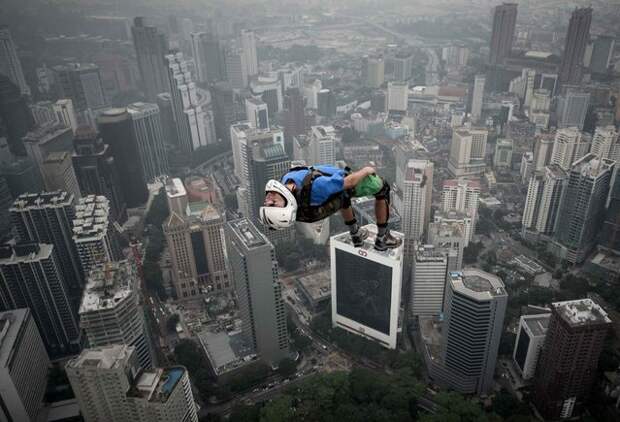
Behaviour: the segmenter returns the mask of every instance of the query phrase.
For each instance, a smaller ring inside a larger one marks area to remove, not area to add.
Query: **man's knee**
[[[383,185],[379,191],[375,194],[375,199],[380,200],[385,200],[389,205],[390,201],[390,186],[388,182],[384,180]]]

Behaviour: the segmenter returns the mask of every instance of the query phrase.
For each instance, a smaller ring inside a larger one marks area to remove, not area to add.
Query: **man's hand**
[[[376,174],[376,170],[374,167],[370,166],[367,166],[360,170],[364,173],[365,176],[364,177],[371,175]]]
[[[353,189],[361,180],[368,176],[376,173],[376,168],[369,166],[367,166],[346,176],[344,180],[344,189],[347,190]]]

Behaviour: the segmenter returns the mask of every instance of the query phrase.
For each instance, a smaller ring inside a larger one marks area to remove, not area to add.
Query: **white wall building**
[[[570,127],[557,130],[555,138],[550,163],[559,165],[563,170],[568,171],[573,163],[587,154],[590,150],[591,140],[589,135],[582,132],[576,127]]]
[[[520,317],[519,326],[512,358],[521,374],[522,380],[529,380],[533,378],[535,374],[539,356],[544,344],[551,314],[546,312],[546,314],[528,315],[524,315]]]
[[[446,253],[436,249],[431,245],[421,245],[416,248],[413,264],[411,277],[410,302],[410,311],[412,316],[437,316],[441,314],[442,310],[447,271],[448,259]]]
[[[620,135],[613,125],[603,127],[597,127],[592,140],[591,152],[598,156],[600,158],[606,158],[620,163]]]
[[[407,82],[389,82],[387,88],[387,96],[386,100],[387,104],[387,111],[393,111],[406,112],[408,107],[408,103],[409,89]]]
[[[475,77],[472,97],[471,116],[471,120],[476,123],[480,121],[482,114],[483,101],[486,78],[484,75],[476,75]]]
[[[448,164],[449,171],[456,177],[475,176],[483,174],[485,169],[485,156],[488,131],[484,129],[475,129],[461,128],[453,131],[453,135],[451,143]]]

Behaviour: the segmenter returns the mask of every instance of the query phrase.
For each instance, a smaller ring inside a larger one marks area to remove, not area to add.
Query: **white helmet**
[[[265,187],[265,192],[275,192],[283,196],[286,202],[285,207],[277,207],[273,206],[269,207],[260,207],[259,214],[262,223],[270,228],[275,230],[290,227],[296,221],[297,202],[292,192],[283,184],[276,180],[269,180]]]

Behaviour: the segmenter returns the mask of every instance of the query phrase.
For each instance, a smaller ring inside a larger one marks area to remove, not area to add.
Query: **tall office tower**
[[[203,32],[191,33],[192,53],[196,66],[198,81],[202,83],[213,83],[225,79],[225,58],[223,49],[218,38],[214,34]]]
[[[592,55],[590,65],[590,69],[595,73],[604,74],[608,72],[611,62],[615,45],[615,40],[612,36],[600,35],[594,40]]]
[[[562,250],[562,257],[572,263],[579,263],[583,262],[594,246],[600,228],[604,219],[606,202],[610,187],[612,174],[616,163],[606,159],[601,159],[593,154],[588,154],[572,165],[568,175],[568,181],[559,208],[555,237]]]
[[[72,129],[73,132],[76,133],[78,126],[77,116],[76,115],[72,100],[67,98],[68,99],[61,99],[55,102],[52,106],[53,110],[55,113],[58,121],[62,122],[66,126]]]
[[[70,64],[54,66],[55,80],[58,87],[60,97],[71,99],[76,111],[81,112],[88,110],[86,109],[96,110],[104,108],[108,105],[105,95],[103,85],[103,81],[99,67],[91,63],[68,63]]]
[[[401,219],[401,228],[404,234],[405,242],[405,254],[408,258],[413,252],[415,243],[421,240],[427,232],[430,219],[433,179],[433,163],[428,160],[417,160],[413,159],[408,161],[404,174],[402,186],[398,186],[399,190],[395,196],[395,204]]]
[[[431,245],[419,245],[416,249],[413,263],[411,279],[410,300],[410,312],[412,316],[439,316],[442,312],[444,292],[446,281],[448,261],[446,253],[436,249]]]
[[[555,137],[550,134],[541,134],[536,137],[535,141],[533,154],[534,166],[534,171],[541,171],[551,162],[551,158],[554,144]]]
[[[11,225],[10,218],[9,209],[13,202],[13,199],[7,182],[4,176],[0,176],[0,238],[4,238],[4,236],[8,235],[12,227]]]
[[[546,235],[552,235],[555,231],[555,227],[561,198],[567,182],[567,173],[557,165],[550,165],[545,167],[543,171],[534,173],[529,182],[528,190],[524,207],[522,223],[523,230],[530,230]]]
[[[318,93],[322,88],[322,83],[320,79],[316,79],[312,82],[308,83],[304,85],[304,90],[303,94],[307,101],[307,107],[311,109],[318,109],[318,98],[317,100]]]
[[[503,282],[499,277],[471,267],[460,272],[449,272],[447,279],[444,304],[445,323],[442,332],[441,359],[449,372],[447,381],[450,387],[464,394],[480,394],[488,392],[493,384],[493,377],[508,298]]]
[[[106,197],[110,202],[112,220],[121,224],[127,220],[126,204],[123,192],[121,188],[121,180],[116,165],[115,159],[112,155],[109,145],[105,144],[97,133],[87,128],[79,128],[74,141],[73,166],[80,189],[81,195],[100,195]]]
[[[245,99],[245,104],[246,118],[252,128],[263,129],[269,130],[269,113],[267,105],[264,101],[256,98],[251,97]]]
[[[116,230],[113,226],[110,217],[110,208],[109,201],[103,196],[88,195],[80,199],[75,208],[75,218],[73,222],[73,240],[76,246],[84,276],[87,278],[91,269],[94,265],[121,260],[122,252],[118,239]]]
[[[64,191],[73,195],[75,199],[79,199],[81,194],[76,174],[74,170],[71,153],[66,151],[49,153],[41,165],[41,171],[46,191]]]
[[[482,114],[482,110],[484,97],[484,93],[486,78],[484,75],[476,75],[474,81],[473,91],[472,95],[471,116],[471,120],[475,123],[479,122],[481,118]]]
[[[171,54],[166,56],[166,60],[168,65],[168,75],[170,80],[172,104],[176,123],[178,139],[181,147],[185,152],[190,153],[201,146],[205,146],[214,141],[213,139],[209,139],[210,132],[205,125],[205,116],[206,110],[203,109],[203,103],[206,107],[208,93],[198,89],[192,80],[192,76],[190,70],[190,62],[185,60],[182,53]]]
[[[492,32],[489,53],[489,64],[494,65],[502,63],[505,58],[510,56],[513,43],[516,24],[517,12],[517,3],[505,3],[495,7],[492,26]]]
[[[0,25],[0,73],[6,75],[12,83],[19,87],[21,94],[26,96],[30,96],[31,92],[29,87],[25,79],[19,58],[17,54],[14,42],[13,42],[9,28],[5,25]]]
[[[91,348],[121,344],[135,347],[138,360],[141,367],[145,369],[152,367],[152,354],[149,335],[141,303],[140,285],[141,281],[135,263],[125,260],[117,262],[93,265],[88,275],[86,285],[79,312],[80,316],[80,326]]]
[[[336,152],[335,137],[333,133],[329,131],[323,126],[312,126],[308,135],[299,135],[294,138],[293,149],[293,159],[303,161],[308,165],[320,165],[325,164],[334,165],[336,161]]]
[[[396,81],[400,81],[402,82],[407,81],[411,78],[413,69],[413,54],[408,51],[402,51],[388,56],[387,55],[385,67],[389,70],[385,73],[390,73],[392,78]]]
[[[294,137],[305,133],[306,129],[304,98],[303,99],[302,91],[298,88],[290,88],[285,91],[284,102],[285,115],[284,124],[284,135],[286,146],[286,150],[288,154],[292,155],[293,151],[293,142]]]
[[[127,110],[122,108],[113,108],[103,112],[97,120],[99,129],[103,142],[109,145],[111,154],[114,158],[115,166],[119,176],[119,185],[128,208],[139,207],[147,201],[148,193],[145,176],[142,169],[139,146],[137,140],[133,135],[131,117]],[[91,193],[83,190],[84,194]]]
[[[254,143],[263,144],[279,144],[284,148],[283,132],[277,128],[273,128],[270,130],[265,130],[255,129],[250,126],[248,122],[239,122],[234,124],[230,128],[230,135],[233,153],[234,173],[241,181],[248,181],[250,177],[250,171],[249,167],[252,151],[252,146]]]
[[[41,126],[52,123],[57,121],[57,117],[53,109],[53,103],[50,101],[40,101],[36,103],[28,104],[32,115],[37,126]]]
[[[34,126],[34,120],[31,112],[26,103],[25,98],[21,93],[19,87],[11,82],[7,76],[0,73],[0,120],[3,120],[7,139],[9,145],[12,153],[18,155],[25,155],[25,152],[22,141],[22,137]]]
[[[403,248],[392,249],[386,252],[378,252],[372,247],[376,234],[376,225],[366,225],[369,235],[362,248],[355,248],[351,243],[349,232],[333,236],[330,240],[331,272],[331,291],[332,321],[333,325],[355,334],[372,340],[389,349],[396,349],[397,340],[403,269]],[[397,232],[391,233],[402,239],[403,235]]]
[[[272,365],[278,365],[280,361],[289,355],[285,306],[281,293],[281,286],[278,276],[278,265],[276,260],[274,247],[264,235],[247,219],[232,220],[226,224],[228,257],[231,263],[233,277],[235,282],[244,336],[260,357],[264,361]]]
[[[495,168],[506,168],[510,169],[512,165],[513,141],[512,139],[498,138],[496,142],[495,150],[493,158],[493,164]]]
[[[463,266],[463,250],[468,242],[467,237],[467,229],[465,221],[440,221],[429,223],[428,236],[428,243],[434,246],[435,250],[446,253],[447,257],[447,271],[460,271]]]
[[[187,215],[188,197],[184,184],[180,178],[167,178],[164,186],[166,194],[169,214],[174,213],[182,217]]]
[[[187,370],[180,366],[157,368],[140,371],[136,349],[126,345],[111,345],[103,347],[86,349],[78,356],[72,359],[66,364],[66,372],[83,416],[86,422],[113,421],[158,422],[174,421],[187,422],[198,422],[198,417]]]
[[[248,78],[258,74],[258,59],[257,54],[255,33],[250,30],[242,30],[240,38],[241,38],[241,45],[245,58],[245,62]]]
[[[69,152],[72,150],[73,138],[73,134],[72,130],[60,123],[54,122],[41,127],[35,127],[35,129],[27,133],[22,140],[28,157],[35,163],[42,177],[42,165],[48,154],[54,152]]]
[[[335,95],[333,91],[329,89],[323,88],[317,94],[317,115],[324,117],[331,117],[335,116],[337,108],[336,100]]]
[[[386,99],[387,103],[387,111],[393,111],[406,112],[408,107],[408,98],[409,90],[408,83],[404,82],[388,82],[387,91],[387,95]]]
[[[3,405],[0,409],[0,417],[4,421],[14,421],[35,422],[40,409],[43,403],[47,382],[47,373],[50,360],[30,309],[23,308],[4,312],[0,312],[0,401]]]
[[[168,174],[168,165],[163,136],[163,131],[160,118],[159,107],[155,104],[137,102],[127,106],[127,111],[131,119],[132,134],[137,143],[141,161],[143,173],[147,181],[152,181],[157,177]]]
[[[150,101],[155,101],[158,94],[165,92],[170,92],[170,85],[168,77],[167,67],[164,57],[169,51],[168,41],[165,35],[159,31],[156,27],[147,25],[144,17],[136,17],[131,30],[140,74],[146,97]]]
[[[550,163],[560,166],[563,170],[568,171],[573,163],[587,154],[590,149],[590,140],[589,135],[582,132],[576,127],[560,129],[556,132]]]
[[[69,297],[69,289],[62,275],[54,246],[49,244],[27,243],[19,243],[14,246],[7,244],[0,247],[0,310],[9,310],[23,308],[29,308],[38,327],[48,353],[53,359],[79,351],[81,342],[77,312]]]
[[[536,372],[537,365],[545,340],[549,324],[550,317],[550,313],[542,313],[544,314],[526,315],[520,316],[519,327],[512,357],[516,367],[518,369],[523,380],[529,380],[533,378]]]
[[[604,341],[612,322],[604,310],[590,299],[577,300],[553,303],[551,315],[544,345],[537,368],[534,390],[534,403],[537,409],[545,419],[567,419],[577,415],[588,398],[597,373],[597,367],[600,354],[603,348]]]
[[[384,61],[382,57],[369,57],[366,62],[366,80],[364,81],[366,86],[372,88],[379,88],[384,82],[384,72],[385,66]]]
[[[480,182],[476,180],[456,179],[444,181],[442,193],[442,208],[444,212],[457,211],[465,214],[472,220],[472,227],[467,240],[471,241],[475,232],[475,226],[477,218],[478,206],[478,201],[480,193]]]
[[[249,89],[250,87],[250,94],[257,98],[262,99],[267,105],[270,115],[274,116],[283,109],[283,89],[282,91],[283,82],[276,73],[269,76],[261,76],[251,79]]]
[[[19,241],[26,242],[44,243],[53,245],[61,274],[71,296],[79,295],[83,285],[83,275],[75,246],[72,239],[72,222],[75,217],[75,198],[70,194],[60,191],[48,192],[22,194],[17,198],[10,209],[11,219],[16,231]]]
[[[574,90],[570,90],[558,98],[557,117],[558,128],[563,128],[575,126],[582,130],[584,126],[585,120],[587,114],[590,98],[590,93],[580,92]]]
[[[12,197],[17,197],[23,193],[40,191],[44,189],[43,183],[40,177],[39,171],[33,162],[27,158],[17,158],[15,161],[1,165],[0,170],[1,176],[5,179]]]
[[[437,210],[434,214],[433,219],[433,223],[440,223],[439,227],[441,227],[443,223],[451,225],[455,224],[464,229],[463,243],[463,248],[467,247],[473,236],[474,230],[475,228],[473,219],[469,215],[469,213],[456,210],[453,209],[449,211]]]
[[[562,62],[559,71],[559,81],[561,85],[572,84],[580,85],[583,72],[583,61],[586,45],[589,41],[590,37],[590,28],[592,17],[592,7],[585,8],[576,8],[572,13],[566,35],[565,45],[562,57]]]
[[[228,143],[230,140],[230,127],[236,119],[233,97],[233,90],[231,86],[228,82],[217,82],[211,86],[211,96],[213,100],[214,118],[214,123],[216,135],[218,139]]]
[[[242,50],[233,48],[227,50],[225,57],[226,78],[233,89],[238,90],[246,88],[248,84],[247,64],[246,63],[247,58]]]
[[[448,163],[448,168],[451,174],[458,178],[469,176],[478,176],[484,173],[485,167],[485,156],[488,131],[484,129],[473,129],[461,128],[453,131],[453,135],[450,147],[450,151]]]
[[[178,142],[176,125],[173,108],[172,107],[172,98],[169,92],[164,93],[157,94],[157,103],[160,113],[160,120],[162,128],[163,138],[166,145],[177,146]]]
[[[597,127],[593,136],[591,150],[590,152],[596,155],[600,158],[606,158],[616,162],[616,163],[620,162],[620,135],[613,125],[602,127]]]

